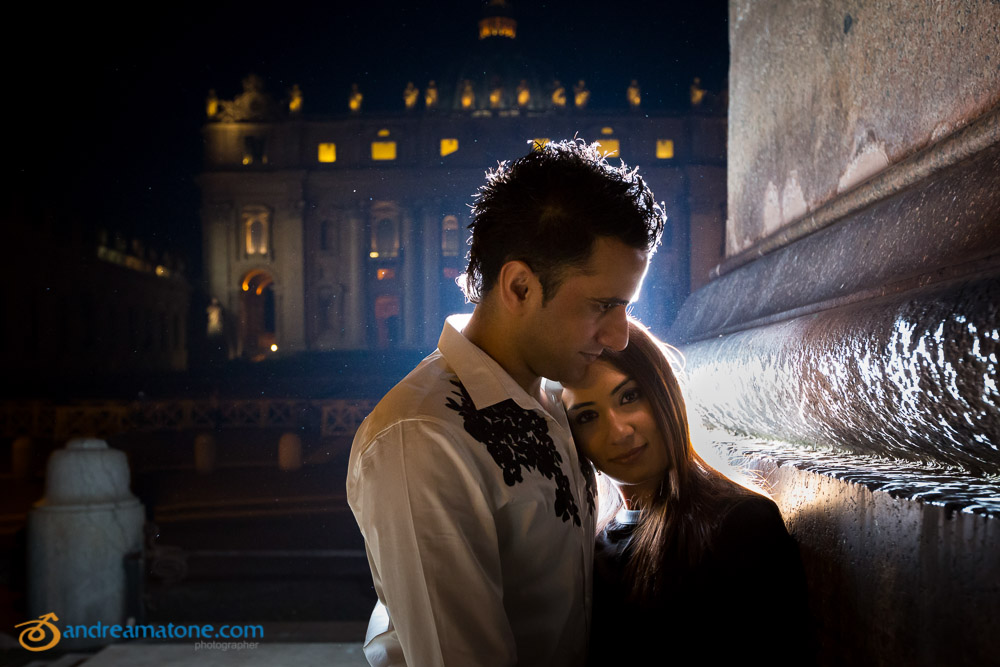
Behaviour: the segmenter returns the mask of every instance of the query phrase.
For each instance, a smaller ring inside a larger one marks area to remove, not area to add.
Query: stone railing
[[[79,436],[106,437],[127,432],[244,428],[315,429],[324,437],[351,436],[376,403],[369,399],[329,399],[317,400],[271,399],[230,400],[226,399],[177,399],[126,402],[118,401],[96,401],[59,405],[41,401],[0,403],[0,433],[5,437],[16,438],[21,436],[50,438],[60,441]]]

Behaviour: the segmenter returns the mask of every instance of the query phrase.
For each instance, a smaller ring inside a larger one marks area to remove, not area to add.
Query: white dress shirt
[[[554,667],[584,664],[589,631],[594,523],[594,482],[577,457],[562,404],[554,393],[532,398],[494,360],[460,333],[465,318],[454,316],[446,322],[437,349],[383,398],[357,431],[351,451],[347,483],[348,501],[363,534],[378,600],[369,625],[364,651],[371,664],[424,666],[537,665]]]

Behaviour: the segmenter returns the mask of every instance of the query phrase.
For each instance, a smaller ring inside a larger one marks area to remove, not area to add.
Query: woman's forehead
[[[609,361],[599,360],[592,363],[587,369],[583,377],[577,382],[563,384],[563,395],[579,396],[609,390],[622,382],[627,376]]]

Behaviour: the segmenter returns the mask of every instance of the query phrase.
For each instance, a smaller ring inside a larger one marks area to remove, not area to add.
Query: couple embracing
[[[797,551],[773,502],[734,483],[706,464],[691,447],[684,405],[669,350],[625,312],[638,293],[667,218],[637,171],[607,163],[595,146],[576,140],[549,143],[490,173],[474,204],[471,245],[464,289],[475,308],[471,316],[447,318],[436,350],[385,396],[360,427],[352,446],[347,483],[348,499],[364,537],[378,601],[369,625],[364,651],[371,665],[433,666],[625,664],[687,662],[682,656],[701,655],[718,664],[769,648],[769,633],[783,622],[800,623],[804,605]]]

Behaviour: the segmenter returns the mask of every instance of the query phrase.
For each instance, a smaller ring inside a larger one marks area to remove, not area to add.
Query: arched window
[[[459,225],[457,217],[453,215],[447,215],[442,222],[441,246],[443,256],[448,257],[455,257],[459,256],[460,250]]]
[[[242,212],[244,243],[247,256],[267,255],[269,251],[270,211],[264,206],[245,206]]]

